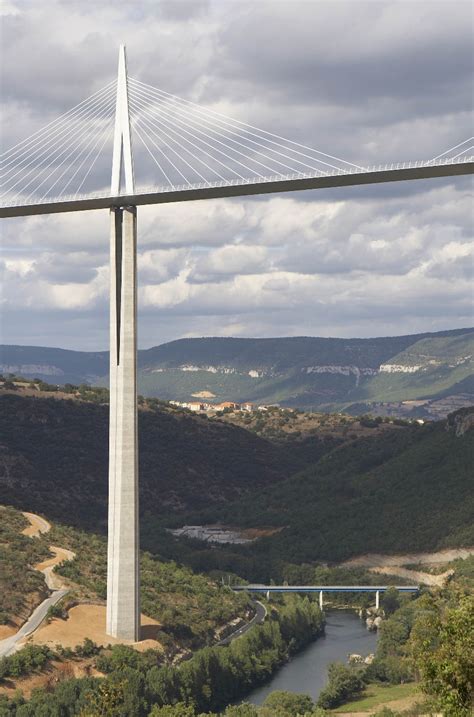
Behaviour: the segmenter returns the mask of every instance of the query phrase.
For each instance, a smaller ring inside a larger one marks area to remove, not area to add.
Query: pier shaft
[[[137,301],[136,252],[136,207],[111,209],[110,236],[111,277],[110,314],[110,415],[109,438],[109,502],[108,535],[107,612],[106,632],[111,636],[134,641],[138,640],[140,631],[138,497],[137,385],[136,351],[137,347],[136,315]]]

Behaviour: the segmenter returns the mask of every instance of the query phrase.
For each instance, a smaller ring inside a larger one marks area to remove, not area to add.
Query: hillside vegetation
[[[4,393],[0,395],[0,502],[28,510],[43,512],[51,517],[79,526],[105,527],[107,492],[108,430],[108,406],[73,400],[61,400]],[[257,486],[273,485],[304,467],[334,445],[332,439],[314,437],[308,442],[298,443],[290,453],[286,447],[275,445],[246,430],[182,412],[166,409],[151,401],[139,414],[140,476],[141,513],[154,515],[200,508],[213,503],[224,503],[255,490]]]
[[[274,486],[257,491],[251,498],[234,503],[224,511],[224,517],[238,525],[263,525],[281,527],[281,531],[259,541],[251,549],[263,559],[265,555],[293,562],[324,560],[336,561],[367,552],[404,552],[412,550],[430,550],[447,546],[474,545],[474,496],[472,490],[472,468],[474,461],[472,430],[457,436],[453,426],[441,423],[408,426],[399,431],[390,431],[375,438],[362,438],[337,448],[326,454],[314,465],[301,473]],[[471,426],[468,412],[465,416],[467,426]],[[205,518],[212,518],[209,510]]]
[[[0,541],[0,615],[5,624],[20,616],[20,624],[48,594],[43,575],[30,567],[50,555],[47,546],[51,543],[71,550],[77,555],[74,559],[56,567],[56,572],[67,579],[72,592],[64,599],[66,607],[82,602],[105,604],[106,592],[106,563],[107,549],[105,537],[81,531],[70,526],[54,524],[47,535],[36,538],[25,537],[18,532],[29,522],[13,507],[0,507]],[[164,648],[163,659],[172,659],[178,651],[198,648],[217,642],[221,632],[234,619],[247,617],[252,605],[245,595],[232,592],[207,576],[197,574],[173,561],[165,561],[142,550],[141,557],[141,610],[147,616],[159,622],[153,636]],[[63,629],[67,635],[67,620]]]
[[[436,337],[420,340],[390,359],[389,365],[399,367],[412,372],[380,373],[351,393],[352,400],[379,401],[398,401],[442,395],[447,391],[474,391],[474,334],[469,334],[451,337]]]
[[[32,565],[38,563],[48,556],[49,552],[45,538],[32,539],[20,532],[29,525],[28,521],[20,512],[5,506],[0,506],[0,626],[10,624],[21,624],[35,607],[47,596],[48,591],[42,574],[32,569]]]
[[[217,569],[251,577],[281,575],[281,564],[338,560],[366,552],[428,551],[447,546],[474,545],[474,509],[471,482],[473,460],[472,411],[461,410],[446,422],[400,425],[364,418],[357,421],[340,417],[310,417],[306,434],[304,416],[268,412],[262,420],[270,422],[269,431],[252,424],[241,427],[161,407],[150,402],[140,412],[140,483],[143,545],[150,551],[188,563],[198,570]],[[77,401],[26,397],[9,393],[0,396],[0,431],[2,435],[0,486],[0,501],[24,509],[36,510],[64,523],[99,532],[105,532],[107,491],[107,406]],[[221,548],[178,541],[164,531],[164,527],[216,523],[262,530],[269,535],[246,546]],[[232,421],[232,413],[222,417]]]

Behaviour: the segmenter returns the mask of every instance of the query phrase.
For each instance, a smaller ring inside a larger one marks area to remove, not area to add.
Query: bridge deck
[[[272,592],[363,592],[385,592],[392,587],[401,592],[419,592],[419,586],[409,585],[398,586],[394,585],[347,585],[343,586],[325,585],[298,585],[294,586],[282,585],[264,585],[251,584],[247,585],[236,585],[231,587],[235,591],[259,592],[263,593]]]
[[[263,194],[359,185],[471,174],[474,174],[474,163],[470,157],[468,161],[450,162],[428,165],[421,163],[393,165],[367,171],[360,171],[314,176],[273,177],[228,183],[203,184],[185,188],[164,188],[127,195],[111,196],[99,194],[82,197],[63,198],[46,200],[36,203],[15,203],[11,202],[0,205],[0,218],[102,209],[116,207],[144,205]]]

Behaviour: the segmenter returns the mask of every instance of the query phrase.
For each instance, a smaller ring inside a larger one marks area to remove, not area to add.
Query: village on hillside
[[[231,411],[240,411],[251,412],[255,410],[266,411],[270,407],[266,406],[255,406],[254,404],[247,402],[241,404],[230,401],[225,401],[217,404],[203,401],[196,401],[182,402],[171,400],[169,404],[190,410],[194,412],[208,412]]]

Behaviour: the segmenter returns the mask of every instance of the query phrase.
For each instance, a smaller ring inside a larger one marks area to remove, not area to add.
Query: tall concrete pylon
[[[138,490],[137,387],[137,332],[136,328],[137,288],[136,268],[137,240],[136,206],[126,206],[110,209],[110,376],[108,548],[106,633],[114,637],[136,641],[140,638],[140,604]],[[129,117],[126,51],[122,44],[119,55],[111,192],[114,197],[121,193],[122,171],[125,179],[125,190],[128,195],[134,195],[133,159]]]

